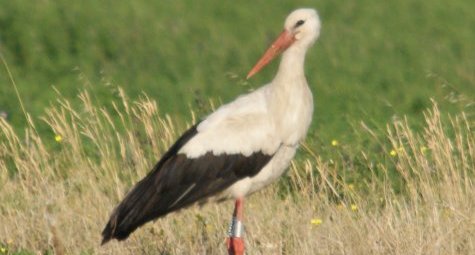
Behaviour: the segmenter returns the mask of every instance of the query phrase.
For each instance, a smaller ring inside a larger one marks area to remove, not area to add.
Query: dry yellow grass
[[[10,254],[22,249],[37,254],[52,252],[59,254],[225,254],[224,239],[232,207],[230,202],[194,207],[166,217],[139,229],[125,242],[113,242],[103,247],[99,245],[101,231],[112,209],[125,194],[132,184],[144,176],[160,155],[186,126],[168,117],[160,115],[155,102],[145,97],[141,100],[131,103],[121,91],[123,100],[111,112],[93,105],[88,92],[79,95],[84,105],[74,109],[66,99],[59,97],[57,105],[51,108],[43,119],[56,134],[51,137],[39,137],[32,123],[22,140],[6,121],[0,119],[0,246],[7,247]],[[279,195],[279,185],[274,185],[248,199],[245,210],[246,241],[248,254],[473,254],[475,250],[475,192],[473,181],[475,164],[475,135],[470,122],[461,114],[444,124],[435,103],[433,109],[427,112],[425,130],[416,134],[405,121],[396,121],[388,125],[387,137],[391,142],[395,152],[386,151],[391,164],[372,162],[363,150],[361,156],[368,159],[366,167],[358,167],[342,162],[327,162],[317,155],[315,147],[303,146],[310,156],[298,162],[293,162],[289,173],[292,192]],[[357,185],[342,183],[341,173],[347,171],[369,171],[368,176],[375,176]],[[388,173],[394,170],[402,177],[402,191],[395,192]]]

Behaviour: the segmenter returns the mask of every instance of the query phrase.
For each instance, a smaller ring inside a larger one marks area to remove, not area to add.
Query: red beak
[[[287,49],[295,40],[294,36],[286,30],[284,30],[279,36],[272,44],[257,63],[250,71],[247,76],[247,80],[248,79],[258,72],[265,66],[271,62],[275,57]]]

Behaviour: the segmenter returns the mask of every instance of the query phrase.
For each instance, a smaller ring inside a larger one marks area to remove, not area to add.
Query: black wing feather
[[[257,152],[249,156],[245,156],[238,154],[228,154],[214,155],[211,151],[198,158],[188,158],[182,154],[177,154],[180,149],[194,136],[198,133],[195,125],[183,134],[165,154],[146,177],[137,183],[113,212],[102,234],[103,238],[102,245],[113,238],[124,240],[136,229],[147,222],[190,205],[196,202],[221,192],[242,178],[255,175],[269,162],[272,157],[261,152]]]

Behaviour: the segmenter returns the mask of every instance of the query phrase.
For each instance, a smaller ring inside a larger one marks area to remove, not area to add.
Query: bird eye
[[[304,20],[300,20],[296,23],[295,27],[298,27],[304,24],[306,22]]]

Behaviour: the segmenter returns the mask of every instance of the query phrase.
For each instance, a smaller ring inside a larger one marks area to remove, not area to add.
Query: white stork
[[[235,100],[222,106],[185,132],[166,152],[148,175],[135,185],[113,212],[102,234],[103,244],[114,238],[124,240],[137,228],[150,221],[198,202],[206,201],[212,197],[219,199],[233,198],[236,200],[233,220],[231,224],[228,242],[228,251],[233,254],[242,254],[244,247],[241,235],[242,206],[244,197],[261,189],[278,179],[288,167],[299,145],[304,138],[311,122],[313,110],[313,99],[304,74],[304,63],[307,50],[312,46],[319,35],[320,21],[317,12],[313,9],[297,9],[286,18],[284,30],[249,73],[247,78],[251,77],[266,65],[276,56],[283,53],[277,74],[271,82],[251,93],[239,97]]]

